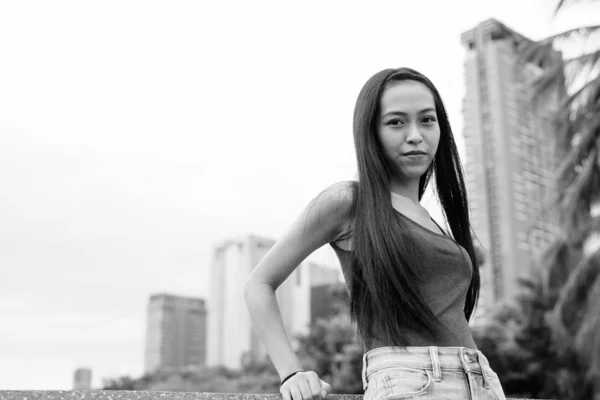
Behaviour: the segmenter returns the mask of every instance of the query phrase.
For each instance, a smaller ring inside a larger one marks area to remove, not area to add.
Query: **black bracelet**
[[[303,370],[299,370],[297,371],[296,371],[290,374],[282,380],[281,386],[282,385],[289,379],[299,372],[304,372]]]

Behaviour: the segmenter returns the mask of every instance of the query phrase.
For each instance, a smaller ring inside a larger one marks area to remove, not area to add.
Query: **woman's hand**
[[[290,378],[281,386],[280,391],[283,397],[283,400],[312,400],[325,399],[332,389],[331,385],[319,379],[318,375],[314,372],[310,371],[299,372]]]

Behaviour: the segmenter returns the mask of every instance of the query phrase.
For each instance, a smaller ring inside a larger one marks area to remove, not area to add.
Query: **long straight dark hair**
[[[467,199],[462,168],[446,111],[438,91],[428,78],[416,71],[408,68],[382,70],[369,79],[361,90],[355,106],[353,127],[358,166],[358,179],[355,183],[353,201],[354,216],[353,253],[351,265],[350,302],[351,314],[363,339],[383,339],[393,345],[405,345],[402,332],[413,329],[435,339],[442,325],[429,308],[418,290],[419,270],[419,255],[416,249],[417,244],[400,221],[391,203],[391,172],[384,157],[377,133],[381,96],[388,83],[405,80],[421,82],[431,91],[434,99],[440,131],[440,139],[436,155],[430,166],[420,179],[418,196],[420,201],[434,171],[437,194],[456,242],[468,252],[473,268],[473,272],[464,307],[464,315],[469,320],[476,306],[480,284],[480,280],[472,241]]]

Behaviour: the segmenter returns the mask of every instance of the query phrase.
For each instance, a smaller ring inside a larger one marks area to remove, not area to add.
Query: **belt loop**
[[[487,368],[489,365],[486,358],[485,357],[481,351],[477,350],[477,358],[480,366],[483,379],[483,384],[485,389],[489,389],[489,378],[487,375]]]
[[[363,367],[362,376],[363,386],[363,390],[366,391],[367,387],[367,356],[366,351],[363,355]]]
[[[470,392],[470,398],[473,399],[477,398],[477,393],[472,381],[473,377],[472,376],[473,372],[470,367],[468,361],[468,357],[465,352],[466,348],[461,346],[459,349],[459,357],[463,366]]]
[[[464,347],[460,347],[459,350],[459,357],[463,366],[465,372],[467,375],[470,371],[471,372],[470,366],[469,366],[467,361],[467,357],[464,350],[466,349]]]
[[[439,357],[438,352],[438,347],[434,346],[429,346],[430,359],[431,359],[434,377],[435,382],[441,382],[442,380],[441,369]]]

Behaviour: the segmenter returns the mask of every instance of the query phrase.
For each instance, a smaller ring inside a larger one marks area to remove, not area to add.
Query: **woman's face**
[[[406,80],[388,83],[382,94],[380,102],[380,113],[377,125],[377,134],[387,162],[397,180],[404,181],[418,179],[425,173],[433,160],[439,144],[440,132],[433,94],[423,83],[417,81]]]

